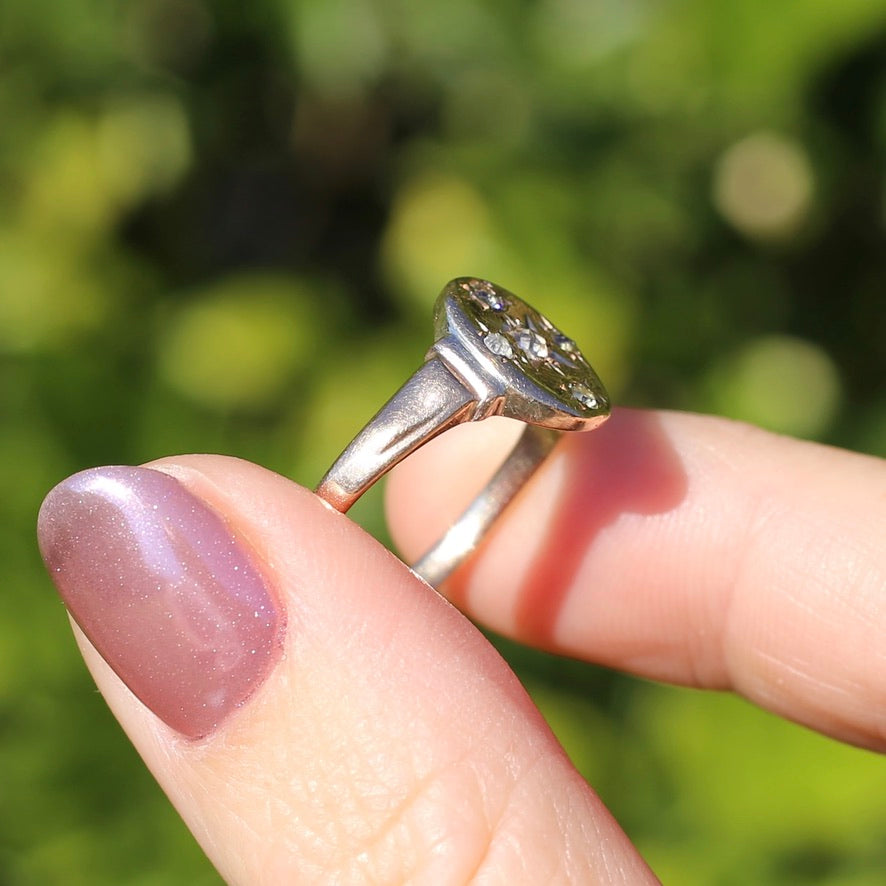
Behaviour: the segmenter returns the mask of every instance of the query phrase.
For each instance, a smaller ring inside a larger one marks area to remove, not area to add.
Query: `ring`
[[[610,400],[600,380],[575,343],[537,311],[505,288],[479,278],[459,277],[446,284],[434,308],[435,340],[421,366],[355,437],[322,479],[314,491],[340,512],[346,512],[362,494],[396,464],[437,435],[461,423],[499,415],[518,420],[527,425],[510,454],[478,496],[440,540],[412,568],[435,588],[474,551],[486,532],[551,451],[561,432],[594,430],[609,417]]]

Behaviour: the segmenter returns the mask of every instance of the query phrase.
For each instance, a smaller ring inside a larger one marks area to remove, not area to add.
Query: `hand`
[[[84,656],[112,709],[218,869],[231,883],[491,882],[653,883],[654,876],[568,760],[510,670],[471,624],[358,527],[288,480],[237,460],[201,456],[165,460],[132,474],[90,472],[56,487],[41,513],[41,547],[70,609],[105,657],[74,627]],[[473,617],[520,640],[659,679],[739,691],[771,710],[847,741],[880,750],[885,748],[886,470],[880,460],[785,439],[713,418],[620,411],[598,432],[568,436],[492,531],[477,557],[455,574],[444,591]],[[485,466],[503,455],[502,424],[492,421],[447,432],[400,467],[389,484],[389,522],[408,559],[422,552],[463,507]],[[154,480],[157,470],[180,483]]]

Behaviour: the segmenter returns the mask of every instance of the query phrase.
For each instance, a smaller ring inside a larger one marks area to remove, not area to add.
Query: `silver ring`
[[[610,400],[600,380],[575,343],[532,307],[504,288],[482,279],[462,277],[447,283],[437,300],[434,313],[435,339],[422,365],[357,435],[331,467],[314,491],[344,514],[363,493],[394,466],[436,435],[461,423],[499,415],[523,421],[527,425],[518,442],[488,484],[444,536],[412,568],[433,586],[437,586],[475,550],[485,533],[544,460],[563,431],[586,431],[596,428],[609,417]]]

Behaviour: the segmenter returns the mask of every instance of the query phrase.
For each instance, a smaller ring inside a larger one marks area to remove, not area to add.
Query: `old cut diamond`
[[[499,312],[504,311],[508,305],[504,297],[497,292],[493,285],[485,281],[475,281],[470,284],[470,292],[483,306],[494,311]]]
[[[499,356],[509,358],[513,356],[513,351],[510,344],[505,336],[499,333],[490,333],[484,337],[484,343],[490,352]]]
[[[438,333],[448,331],[455,341],[466,346],[467,353],[453,353],[460,361],[470,356],[483,362],[478,371],[494,372],[496,386],[505,386],[502,414],[521,417],[527,409],[532,421],[549,422],[552,427],[582,428],[598,423],[609,409],[608,398],[599,380],[583,356],[576,343],[545,317],[508,290],[478,277],[462,277],[455,280],[444,292],[445,299],[440,303],[446,314],[437,314]],[[450,353],[445,340],[440,352],[445,358]],[[456,367],[458,375],[466,370],[460,362]]]
[[[598,407],[599,401],[592,391],[584,385],[580,384],[573,384],[571,388],[572,397],[583,406],[590,409],[594,409]]]
[[[514,340],[518,348],[531,358],[538,359],[545,359],[548,355],[548,344],[545,338],[538,333],[528,328],[520,328],[513,333]]]
[[[558,331],[555,336],[554,342],[557,348],[566,354],[573,355],[578,353],[578,348],[574,341],[562,333]]]

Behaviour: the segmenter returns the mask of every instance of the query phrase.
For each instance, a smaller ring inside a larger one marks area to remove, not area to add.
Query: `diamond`
[[[470,292],[483,306],[497,312],[504,311],[508,306],[506,299],[497,292],[491,283],[484,281],[473,281],[470,285]]]
[[[556,347],[563,352],[570,355],[578,353],[578,348],[575,342],[563,333],[558,331],[555,336],[554,341]]]
[[[594,409],[599,406],[599,402],[597,398],[589,388],[581,384],[573,384],[571,387],[571,392],[573,399],[588,409]]]
[[[503,334],[497,333],[490,333],[484,337],[484,343],[490,352],[499,356],[508,358],[513,356],[513,351],[510,344]]]
[[[438,335],[448,333],[456,343],[465,345],[466,354],[453,348],[453,356],[460,360],[469,355],[482,362],[477,371],[495,372],[497,384],[505,384],[502,414],[520,418],[525,415],[553,427],[584,428],[598,423],[609,410],[608,396],[575,342],[545,317],[508,290],[482,278],[463,277],[455,279],[441,294],[436,317]],[[441,355],[448,356],[448,348],[442,347]],[[466,371],[459,362],[458,373]]]
[[[516,330],[513,334],[514,341],[517,347],[529,357],[537,359],[545,359],[548,355],[548,343],[544,337],[540,334],[531,329],[525,327]]]

